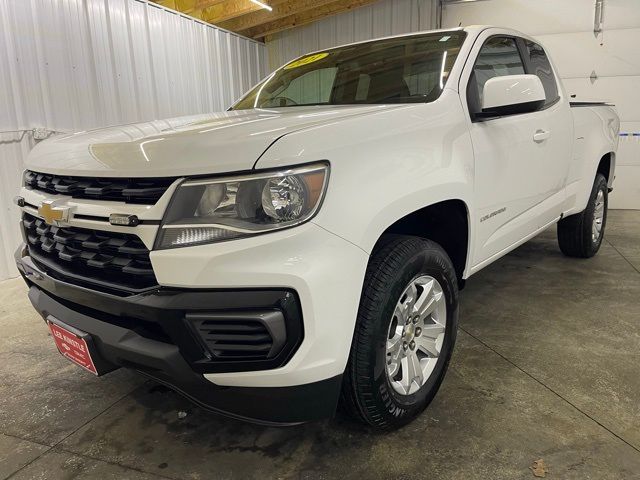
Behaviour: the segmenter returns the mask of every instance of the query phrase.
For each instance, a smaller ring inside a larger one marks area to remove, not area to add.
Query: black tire
[[[379,430],[391,430],[407,423],[423,411],[435,396],[445,375],[455,343],[458,320],[458,289],[455,271],[451,261],[445,251],[437,243],[416,237],[394,235],[383,239],[382,246],[374,252],[367,268],[348,365],[345,374],[341,402],[342,406],[352,417]],[[386,340],[395,307],[406,286],[420,275],[429,275],[439,282],[446,300],[446,328],[442,346],[434,370],[424,385],[412,395],[401,395],[393,389],[386,373]]]
[[[598,173],[594,182],[587,206],[583,212],[564,218],[558,222],[557,230],[557,234],[559,246],[563,254],[570,257],[589,258],[593,256],[598,252],[603,240],[606,225],[608,205],[608,187],[606,179],[602,174]],[[599,236],[594,241],[592,233],[592,229],[597,200],[599,192],[602,192],[604,201],[604,215],[602,221],[602,225]]]

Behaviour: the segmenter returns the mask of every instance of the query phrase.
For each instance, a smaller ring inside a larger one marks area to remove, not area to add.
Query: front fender
[[[397,109],[385,110],[362,117],[331,122],[289,134],[277,141],[258,162],[257,168],[278,167],[320,160],[328,160],[331,165],[331,175],[324,203],[314,220],[316,224],[336,234],[370,253],[381,234],[397,220],[423,207],[449,199],[459,199],[470,205],[473,192],[474,163],[471,141],[460,102],[455,92],[445,89],[441,97],[433,103],[408,105]]]

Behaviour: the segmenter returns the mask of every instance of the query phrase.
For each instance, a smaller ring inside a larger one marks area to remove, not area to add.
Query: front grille
[[[27,171],[24,176],[25,186],[39,191],[70,196],[74,198],[120,201],[127,203],[148,204],[155,204],[176,178],[99,178],[64,176],[53,175]]]
[[[221,360],[258,360],[272,358],[280,352],[286,340],[286,333],[285,320],[281,311],[275,311],[213,313],[190,313],[185,317],[193,326],[206,348],[214,358]]]
[[[158,285],[149,258],[149,251],[140,239],[134,235],[72,227],[58,227],[49,225],[38,217],[23,213],[23,224],[30,257],[53,276],[64,281],[114,293],[123,292],[135,292]]]

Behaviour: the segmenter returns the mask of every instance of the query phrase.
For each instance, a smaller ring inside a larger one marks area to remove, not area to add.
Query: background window
[[[530,71],[529,73],[537,75],[540,79],[543,85],[546,97],[545,106],[553,103],[559,98],[556,80],[548,58],[545,52],[541,46],[528,40],[525,40],[526,49],[529,59]]]

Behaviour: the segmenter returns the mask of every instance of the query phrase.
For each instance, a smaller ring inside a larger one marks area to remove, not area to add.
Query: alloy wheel
[[[592,239],[593,243],[597,243],[599,241],[602,230],[605,212],[605,205],[604,192],[599,189],[596,199],[593,218],[592,229]]]
[[[386,344],[386,372],[390,383],[396,392],[402,395],[411,395],[418,391],[427,381],[434,370],[441,351],[446,329],[446,318],[447,314],[446,301],[442,287],[436,279],[428,275],[422,275],[411,281],[406,287],[396,305],[389,327]]]

